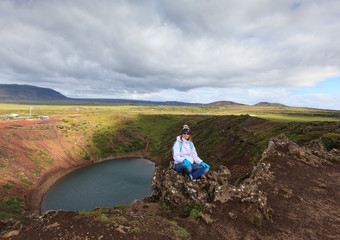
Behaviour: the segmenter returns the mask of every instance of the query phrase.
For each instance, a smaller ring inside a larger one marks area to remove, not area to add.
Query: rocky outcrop
[[[210,171],[199,179],[189,181],[186,176],[175,171],[171,165],[168,168],[164,169],[157,167],[154,172],[151,188],[154,190],[153,198],[166,204],[173,207],[196,204],[210,204],[218,201],[222,203],[226,202],[232,199],[238,199],[242,202],[246,202],[254,204],[260,209],[265,217],[269,220],[272,211],[267,205],[267,201],[266,194],[258,189],[258,185],[261,181],[270,179],[272,176],[269,170],[270,164],[261,163],[254,167],[250,177],[246,179],[243,183],[238,186],[235,186],[228,183],[228,179],[230,176],[230,172],[228,168],[224,166],[220,166],[217,170]]]
[[[319,141],[314,141],[310,143],[309,148],[310,150],[311,148],[312,153],[320,158],[326,159],[328,162],[339,161],[340,159],[340,150],[335,148],[328,152],[322,143],[321,140],[317,140]]]
[[[310,148],[302,147],[290,140],[283,134],[282,134],[276,138],[270,139],[268,147],[263,153],[261,161],[266,160],[272,161],[276,159],[274,158],[281,157],[295,159],[298,161],[314,167],[318,167],[327,164],[331,164],[336,159],[340,159],[340,150],[334,149],[328,153],[320,141],[313,142],[310,144]]]
[[[225,166],[221,166],[215,171],[211,171],[204,175],[198,180],[188,181],[188,178],[184,174],[180,174],[174,170],[172,166],[170,166],[166,169],[162,169],[161,167],[156,167],[152,180],[152,184],[151,187],[154,191],[153,197],[171,206],[191,205],[195,203],[199,204],[203,204],[208,203],[213,201],[215,197],[215,193],[219,186],[228,185],[228,178],[230,175],[230,171]]]

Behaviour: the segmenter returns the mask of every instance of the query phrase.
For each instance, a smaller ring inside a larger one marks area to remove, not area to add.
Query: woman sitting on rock
[[[173,156],[175,163],[175,170],[180,173],[185,173],[189,175],[190,180],[198,178],[209,171],[210,166],[203,162],[198,156],[194,145],[191,139],[191,133],[188,125],[184,125],[181,132],[181,136],[177,136],[176,142],[174,143],[173,150]]]

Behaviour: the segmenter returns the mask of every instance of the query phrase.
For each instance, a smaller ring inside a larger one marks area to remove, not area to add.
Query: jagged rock
[[[130,227],[125,226],[121,225],[119,225],[116,230],[121,233],[125,234],[129,232],[130,231]]]
[[[198,215],[198,217],[202,219],[205,223],[210,224],[211,224],[215,221],[212,219],[211,220],[211,216],[207,214],[205,214],[201,212],[199,212]]]
[[[338,149],[332,149],[332,150],[328,152],[322,143],[321,139],[317,140],[319,141],[313,141],[309,144],[309,148],[310,148],[313,154],[321,158],[323,158],[329,161],[330,162],[334,161],[334,159],[336,159],[340,160],[340,150]]]
[[[14,237],[18,235],[19,235],[20,231],[18,230],[14,230],[9,232],[2,236],[5,238],[9,238]]]
[[[249,178],[244,181],[240,186],[236,187],[228,183],[228,177],[230,177],[230,172],[228,168],[224,166],[220,166],[216,171],[210,171],[199,179],[192,181],[186,181],[184,175],[175,171],[171,165],[166,169],[162,169],[161,167],[157,167],[154,172],[151,188],[154,190],[153,198],[165,203],[170,206],[176,207],[184,205],[201,204],[213,203],[219,201],[222,203],[226,202],[232,199],[240,199],[241,202],[247,202],[255,204],[263,213],[266,219],[270,219],[272,211],[267,205],[267,201],[266,194],[258,190],[258,185],[261,181],[270,179],[273,176],[269,170],[271,164],[259,163],[256,167],[255,165]]]
[[[324,164],[331,164],[331,162],[326,160],[334,158],[333,154],[330,153],[325,150],[322,145],[314,143],[315,150],[307,149],[309,148],[302,147],[288,139],[284,134],[282,134],[276,138],[270,140],[269,142],[268,149],[264,151],[263,156],[262,154],[262,159],[269,158],[274,158],[277,156],[294,158],[306,164],[311,166],[316,167],[320,166]]]
[[[48,225],[43,228],[43,230],[47,230],[52,228],[56,228],[61,225],[57,222],[54,223],[49,225]]]
[[[228,212],[229,217],[232,219],[236,219],[237,217],[234,213],[230,212]]]
[[[196,204],[203,204],[208,203],[213,201],[216,188],[217,187],[228,183],[227,179],[230,175],[229,169],[221,165],[218,170],[214,171],[210,171],[199,179],[191,181],[186,180],[185,175],[179,173],[175,171],[171,165],[168,169],[163,169],[160,167],[156,168],[152,179],[152,183],[151,187],[154,191],[153,197],[171,206],[176,206]]]
[[[31,219],[36,220],[40,218],[40,215],[36,213],[32,213],[28,215],[28,218]]]

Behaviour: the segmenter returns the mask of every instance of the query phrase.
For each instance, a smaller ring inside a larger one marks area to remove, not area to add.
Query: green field
[[[36,117],[44,115],[59,115],[92,114],[120,114],[133,115],[140,114],[163,115],[205,115],[209,116],[218,115],[243,115],[247,114],[261,118],[274,120],[291,121],[340,121],[340,111],[319,109],[305,108],[296,107],[268,106],[230,106],[215,107],[209,106],[126,106],[122,105],[116,106],[67,106],[45,105],[29,105],[7,104],[0,104],[0,115],[13,113],[30,115],[30,107],[33,107],[31,114]]]

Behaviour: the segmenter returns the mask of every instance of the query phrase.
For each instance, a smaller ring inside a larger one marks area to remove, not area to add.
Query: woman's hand
[[[184,163],[186,167],[190,167],[191,166],[191,162],[189,160],[185,159],[184,158],[183,163]]]
[[[209,168],[211,167],[207,164],[203,162],[202,161],[200,165],[207,168]]]

